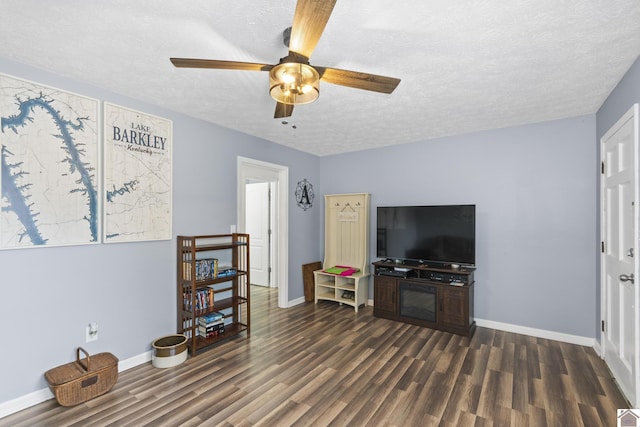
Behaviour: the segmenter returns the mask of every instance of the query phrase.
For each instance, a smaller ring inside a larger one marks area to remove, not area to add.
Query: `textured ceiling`
[[[64,0],[56,2],[4,0],[0,6],[0,56],[62,75],[290,147],[322,156],[464,133],[595,113],[640,53],[640,0],[518,0],[511,1],[445,0],[408,0],[397,2],[374,0],[339,0],[311,59],[311,64],[397,77],[403,80],[393,94],[387,95],[321,83],[319,100],[314,103],[296,107],[287,124],[273,118],[275,103],[268,94],[268,72],[173,68],[169,56],[256,62],[275,64],[288,53],[282,42],[282,31],[291,24],[296,0],[188,0],[116,0],[108,1]]]

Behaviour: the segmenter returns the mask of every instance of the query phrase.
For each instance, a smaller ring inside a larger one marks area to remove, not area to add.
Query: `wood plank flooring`
[[[478,327],[472,340],[448,333],[372,317],[372,307],[365,307],[356,314],[352,308],[329,302],[309,303],[286,309],[277,309],[277,293],[268,289],[252,286],[252,330],[249,338],[244,334],[210,349],[174,368],[156,369],[149,363],[121,373],[117,385],[107,394],[75,407],[65,408],[51,400],[1,419],[0,426],[409,426],[616,426],[616,408],[629,408],[602,360],[590,348]]]

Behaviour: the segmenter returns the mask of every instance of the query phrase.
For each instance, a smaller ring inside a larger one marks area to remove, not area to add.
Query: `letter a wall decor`
[[[104,131],[104,233],[104,243],[156,240],[167,240],[172,238],[172,121],[105,102],[103,115]]]
[[[0,249],[87,244],[99,243],[100,238],[99,179],[99,101],[72,93],[0,74],[0,159]]]

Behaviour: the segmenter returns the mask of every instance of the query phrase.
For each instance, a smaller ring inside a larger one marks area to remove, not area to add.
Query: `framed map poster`
[[[0,185],[0,249],[100,243],[99,172],[99,101],[72,93],[9,76],[0,73]]]
[[[104,243],[158,240],[172,239],[172,121],[105,102],[103,115],[104,131],[104,190],[103,199],[104,223]]]

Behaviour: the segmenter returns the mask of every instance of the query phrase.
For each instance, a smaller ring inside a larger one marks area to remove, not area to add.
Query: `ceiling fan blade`
[[[290,117],[292,114],[294,105],[286,104],[278,102],[276,105],[275,113],[274,114],[274,118],[279,118]]]
[[[336,0],[298,0],[293,20],[289,44],[289,51],[294,52],[309,59],[319,40],[332,13]]]
[[[239,70],[256,71],[270,71],[275,65],[246,62],[215,60],[200,59],[180,58],[170,58],[170,60],[174,66],[184,68],[196,68],[219,69]]]
[[[400,79],[372,74],[338,69],[314,66],[320,75],[322,81],[338,85],[359,89],[384,93],[389,94],[393,92],[400,82]]]

